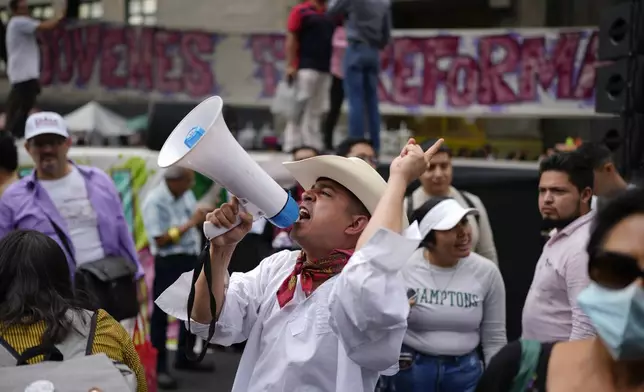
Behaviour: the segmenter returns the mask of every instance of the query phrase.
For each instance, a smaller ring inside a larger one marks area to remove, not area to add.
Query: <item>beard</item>
[[[580,206],[578,206],[575,212],[571,216],[563,218],[562,217],[558,218],[543,218],[542,223],[542,227],[541,227],[543,231],[550,231],[557,228],[557,231],[564,229],[566,227],[581,216]]]

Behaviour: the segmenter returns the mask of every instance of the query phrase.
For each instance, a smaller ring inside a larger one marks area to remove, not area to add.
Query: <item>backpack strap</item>
[[[472,199],[468,196],[466,192],[463,192],[459,190],[456,190],[465,201],[468,207],[471,208],[477,209],[477,208]],[[478,225],[480,226],[480,214],[474,215]]]
[[[407,212],[407,218],[410,219],[414,211],[413,200],[413,194],[412,194],[407,197],[407,209],[406,214]]]
[[[56,345],[66,359],[70,359],[79,356],[85,356],[89,346],[91,354],[91,348],[93,343],[96,326],[95,318],[97,318],[97,312],[95,312],[84,309],[82,310],[68,310],[66,315],[72,323],[72,327],[65,339]]]
[[[97,327],[98,317],[98,311],[94,312],[93,312],[90,323],[90,328],[87,340],[87,343],[85,351],[85,355],[92,355],[93,345],[95,339],[95,335]]]
[[[8,367],[28,365],[28,361],[39,356],[44,356],[43,361],[63,361],[63,355],[58,348],[53,345],[38,345],[27,349],[21,354],[16,351],[6,340],[0,337],[0,367]]]
[[[65,341],[56,345],[40,345],[29,348],[21,354],[16,351],[5,339],[0,336],[0,367],[9,367],[27,365],[29,360],[39,356],[44,356],[44,361],[62,361],[68,355],[73,356],[81,352],[86,355],[91,355],[97,326],[98,316],[98,312],[83,311],[80,318],[74,311],[69,311],[66,317],[73,317],[73,330]],[[83,320],[91,314],[91,321],[88,326]],[[82,347],[78,347],[79,342],[77,338],[87,336],[82,341]]]
[[[68,241],[67,242],[67,238],[59,226],[50,218],[49,219],[50,223],[54,230],[57,236],[59,237],[62,244],[65,249],[69,255],[72,259],[74,258],[74,253]],[[72,260],[74,262],[75,264],[75,260]]]
[[[63,355],[57,347],[53,345],[39,345],[27,349],[18,357],[16,365],[17,366],[29,365],[28,361],[39,356],[43,355],[44,357],[43,361],[55,361],[62,362],[64,359]]]
[[[519,370],[514,378],[510,392],[525,392],[530,390],[529,388],[534,381],[538,365],[542,347],[541,342],[534,340],[527,340],[521,339],[521,357]]]

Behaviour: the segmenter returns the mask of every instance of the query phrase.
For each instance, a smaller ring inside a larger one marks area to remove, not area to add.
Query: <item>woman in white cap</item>
[[[483,359],[488,363],[492,356],[506,344],[505,307],[505,288],[499,269],[492,261],[472,252],[472,232],[467,216],[478,212],[472,208],[465,209],[454,199],[435,196],[411,214],[410,221],[420,221],[421,232],[429,232],[402,271],[411,308],[408,320],[408,328],[401,352],[399,373],[392,377],[383,379],[384,389],[388,391],[423,392],[468,392],[474,390],[483,371]],[[481,345],[484,358],[480,357],[476,350]]]

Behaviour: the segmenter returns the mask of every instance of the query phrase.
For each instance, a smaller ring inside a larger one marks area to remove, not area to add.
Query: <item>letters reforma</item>
[[[382,112],[440,114],[592,115],[594,111],[594,86],[598,62],[596,55],[598,43],[597,30],[590,28],[565,29],[467,30],[420,30],[397,32],[392,43],[382,53],[378,91]],[[285,58],[284,35],[280,32],[244,35],[145,27],[133,27],[100,23],[76,27],[61,28],[42,35],[42,82],[55,90],[59,88],[125,93],[142,98],[153,95],[161,99],[198,101],[213,94],[220,94],[228,103],[246,105],[269,105],[283,74]]]

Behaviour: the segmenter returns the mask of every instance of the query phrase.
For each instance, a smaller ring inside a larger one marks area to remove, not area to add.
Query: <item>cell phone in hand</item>
[[[415,305],[416,301],[417,294],[415,290],[413,289],[408,289],[407,294],[410,306],[411,306]]]

